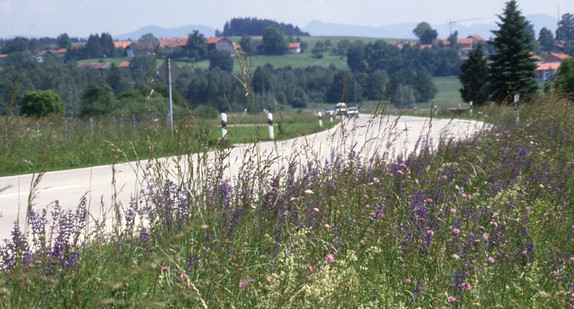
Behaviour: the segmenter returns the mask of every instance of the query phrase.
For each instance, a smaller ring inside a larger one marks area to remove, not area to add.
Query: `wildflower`
[[[330,253],[328,255],[327,253],[326,259],[328,263],[333,263],[334,261],[334,255]]]
[[[169,266],[164,266],[162,267],[161,268],[161,272],[167,272],[171,269],[170,268]]]
[[[448,178],[446,175],[442,175],[442,179],[445,180]]]
[[[468,282],[463,282],[462,284],[461,282],[461,287],[465,289],[466,290],[471,290],[472,287],[471,286]]]
[[[451,208],[450,211],[453,215],[454,214],[457,212],[456,208]]]
[[[528,206],[526,206],[525,209],[527,211],[531,211],[531,208]]]
[[[401,170],[397,170],[397,173],[401,175],[404,175],[404,172]]]
[[[569,260],[572,262],[574,262],[574,256],[572,256],[572,258],[571,256]]]
[[[493,257],[489,257],[488,260],[488,262],[492,264],[495,263],[495,259]]]
[[[419,181],[416,177],[415,180],[414,180],[416,184],[419,184]]]
[[[379,183],[379,179],[377,177],[373,177],[373,181],[376,183]]]
[[[365,206],[368,210],[370,207],[370,205],[368,204]]]
[[[306,266],[309,271],[309,272],[313,272],[313,268],[312,265],[308,264],[306,264]]]
[[[527,253],[527,250],[523,250],[522,253],[524,255],[528,254]]]
[[[488,236],[485,234],[481,237],[486,241],[488,240]]]
[[[315,194],[314,193],[312,190],[308,189],[303,192],[307,195]]]
[[[404,280],[405,283],[410,284],[411,283],[411,279],[407,278]]]
[[[269,284],[270,283],[272,282],[272,278],[268,276],[267,275],[266,280]]]
[[[429,230],[426,231],[427,234],[432,237],[433,235],[434,237],[434,231],[429,229]]]
[[[290,200],[291,202],[297,200],[297,198],[295,197],[291,197]]]
[[[496,227],[498,227],[498,223],[495,221],[490,222]]]
[[[249,286],[249,284],[255,281],[254,279],[250,279],[246,280],[243,280],[239,282],[239,287],[241,288],[245,288]]]
[[[369,199],[369,196],[365,194],[364,197],[365,199]]]
[[[314,209],[313,207],[313,211],[319,213],[320,212],[319,208],[315,207]]]
[[[406,164],[403,162],[404,163],[400,163],[399,166],[403,168],[408,168]]]
[[[555,276],[558,276],[559,274],[560,273],[556,270],[555,270],[551,273]]]
[[[456,302],[457,301],[455,297],[453,296],[449,296],[448,299],[448,301],[452,302]]]
[[[328,224],[324,224],[324,228],[329,229],[330,227],[330,225]]]
[[[462,192],[461,196],[463,199],[467,199],[468,198],[467,194],[463,193]]]
[[[432,203],[433,202],[432,198],[427,198],[426,201],[428,203]]]
[[[459,234],[460,232],[461,231],[457,228],[454,228],[453,231],[454,234]]]

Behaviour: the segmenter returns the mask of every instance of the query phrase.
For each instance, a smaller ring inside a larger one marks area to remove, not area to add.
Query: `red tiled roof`
[[[457,43],[463,45],[471,45],[473,42],[474,41],[470,38],[465,38],[461,39],[457,39]]]
[[[553,53],[549,55],[552,56],[561,60],[563,60],[569,58],[570,56],[566,54],[560,53]]]
[[[8,54],[0,54],[0,59],[3,59],[8,57]]]
[[[167,48],[172,48],[181,47],[187,45],[188,39],[189,38],[162,38],[164,39],[159,39],[159,42],[160,48],[169,47]]]
[[[543,63],[539,64],[536,70],[537,71],[558,70],[557,69],[560,67],[561,63],[557,62],[554,62],[550,63]]]
[[[471,35],[466,38],[470,38],[478,41],[484,41],[484,40],[481,36],[477,35]]]
[[[130,41],[114,41],[114,48],[120,48],[124,49],[129,46],[129,45],[133,43]]]
[[[539,56],[534,54],[530,56],[530,59],[537,60],[535,61],[540,61],[543,59]]]
[[[129,68],[130,64],[130,62],[128,61],[122,61],[118,66],[118,68]]]
[[[296,42],[297,43],[289,43],[288,48],[293,49],[299,48],[300,47],[300,43]]]
[[[223,37],[214,37],[210,38],[207,38],[207,43],[208,45],[215,44],[221,40],[225,38]]]

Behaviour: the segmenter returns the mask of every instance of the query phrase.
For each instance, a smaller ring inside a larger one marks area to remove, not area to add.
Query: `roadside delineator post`
[[[469,116],[472,117],[473,113],[473,101],[470,101],[469,104]]]
[[[273,116],[272,113],[268,113],[267,116],[268,116],[269,130],[269,138],[272,140],[274,140],[273,120]]]
[[[322,113],[320,112],[318,112],[318,115],[319,127],[322,127],[323,126],[322,119]]]
[[[226,113],[221,113],[221,117],[222,131],[222,138],[225,138],[227,134],[227,117]]]

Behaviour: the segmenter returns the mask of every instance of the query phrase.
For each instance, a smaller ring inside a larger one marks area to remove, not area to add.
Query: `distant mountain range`
[[[324,23],[316,20],[310,22],[306,27],[302,28],[303,31],[308,32],[313,36],[349,36],[404,39],[417,39],[412,31],[417,26],[418,22],[414,23],[405,23],[395,24],[378,27],[351,25],[331,23]],[[215,29],[201,25],[189,25],[175,28],[164,28],[156,26],[147,26],[132,32],[115,35],[113,39],[122,40],[130,39],[137,40],[144,34],[151,33],[157,38],[178,37],[186,37],[196,29],[206,37],[213,37],[215,34]],[[458,31],[458,37],[461,38],[471,35],[479,35],[486,39],[493,37],[491,31],[499,27],[495,24],[480,24],[464,25],[469,23],[453,23],[447,22],[443,24],[431,24],[432,28],[437,30],[440,38],[447,38],[451,30]],[[543,14],[533,14],[525,17],[534,27],[535,33],[537,37],[541,28],[545,27],[549,29],[554,33],[556,29],[558,20],[554,17]]]

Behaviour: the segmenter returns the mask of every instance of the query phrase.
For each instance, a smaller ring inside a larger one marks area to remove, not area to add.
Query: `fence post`
[[[518,108],[519,98],[520,98],[519,94],[515,94],[514,97],[514,110],[516,122],[517,124],[519,121],[519,113]]]
[[[136,134],[136,118],[135,114],[132,114],[132,126],[133,134]]]
[[[39,134],[40,133],[39,126],[39,122],[36,122],[36,133]]]
[[[93,118],[90,118],[90,130],[92,136],[94,132],[93,129]]]
[[[436,105],[434,107],[434,115],[436,118],[438,110],[438,109]]]
[[[64,121],[65,137],[67,140],[68,136],[68,121],[66,118]]]
[[[225,138],[227,134],[227,117],[226,113],[221,113],[221,117],[222,131],[222,138]]]
[[[469,103],[469,116],[472,117],[473,113],[473,103],[472,99]]]
[[[268,113],[267,116],[268,116],[269,130],[269,138],[272,140],[274,140],[273,121],[273,117],[272,113]]]
[[[318,112],[318,117],[319,127],[322,127],[323,126],[322,119],[322,113],[320,112]]]

